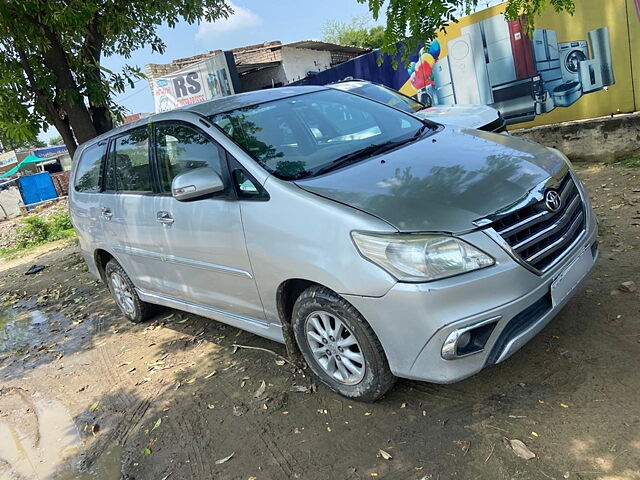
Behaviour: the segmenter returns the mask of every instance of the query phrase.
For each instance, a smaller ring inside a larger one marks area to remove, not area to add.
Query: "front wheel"
[[[139,297],[132,282],[118,262],[113,259],[107,262],[105,269],[105,274],[108,286],[117,306],[124,315],[130,320],[135,323],[140,323],[150,318],[153,313],[153,305],[143,302]]]
[[[359,312],[345,300],[325,287],[313,286],[304,291],[294,304],[292,321],[295,337],[302,354],[313,373],[331,389],[346,397],[362,401],[375,401],[387,392],[394,384],[396,379],[390,371],[386,356],[378,339],[369,325]]]

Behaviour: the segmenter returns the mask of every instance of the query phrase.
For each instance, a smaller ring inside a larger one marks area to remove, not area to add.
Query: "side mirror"
[[[224,190],[224,184],[222,179],[219,174],[209,167],[203,167],[190,170],[177,175],[172,182],[172,194],[175,199],[179,201],[185,201],[200,198]]]

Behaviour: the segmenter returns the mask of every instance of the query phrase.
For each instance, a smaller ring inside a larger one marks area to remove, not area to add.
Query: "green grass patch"
[[[640,168],[640,153],[635,153],[622,157],[615,162],[618,165],[629,168]]]
[[[62,239],[75,237],[75,233],[67,211],[56,213],[48,218],[43,218],[36,215],[24,218],[20,222],[21,224],[15,234],[15,241],[13,246],[9,247],[0,247],[0,259],[9,260],[21,256],[38,246],[43,244]]]

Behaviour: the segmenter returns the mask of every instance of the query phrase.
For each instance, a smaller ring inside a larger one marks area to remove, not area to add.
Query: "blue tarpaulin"
[[[28,205],[52,199],[58,196],[50,175],[47,171],[42,173],[20,177],[18,180],[19,188],[25,205]]]

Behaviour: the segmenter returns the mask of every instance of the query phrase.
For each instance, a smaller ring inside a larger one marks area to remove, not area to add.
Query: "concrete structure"
[[[231,50],[240,84],[240,91],[248,91],[281,86],[306,77],[311,72],[317,72],[325,70],[369,51],[363,48],[338,45],[319,41],[302,41],[284,44],[279,41],[273,41],[260,44],[247,46]],[[153,92],[154,79],[167,75],[212,56],[221,50],[215,50],[207,53],[185,58],[174,60],[169,64],[149,64],[144,67]]]
[[[560,150],[568,156],[572,161],[613,162],[630,155],[640,154],[640,113],[635,113],[568,122],[511,131],[511,133]]]

